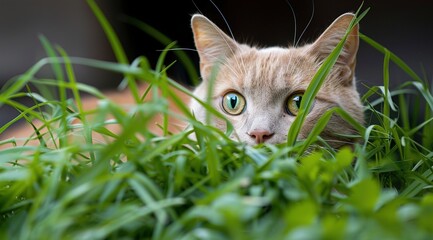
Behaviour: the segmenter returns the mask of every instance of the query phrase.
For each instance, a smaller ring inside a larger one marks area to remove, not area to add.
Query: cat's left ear
[[[315,54],[320,62],[324,60],[333,50],[341,40],[344,36],[349,27],[351,22],[355,17],[355,15],[351,13],[346,13],[337,18],[311,46],[312,54]],[[348,80],[347,84],[352,84],[356,62],[356,55],[358,50],[359,42],[359,27],[357,23],[348,35],[347,39],[341,52],[336,64],[341,68],[341,77]]]
[[[206,78],[210,73],[211,69],[217,64],[222,64],[226,60],[232,56],[240,49],[240,45],[226,34],[212,22],[207,18],[202,15],[196,14],[192,18],[191,22],[194,38],[195,43],[200,59],[200,65],[201,73],[202,77]]]

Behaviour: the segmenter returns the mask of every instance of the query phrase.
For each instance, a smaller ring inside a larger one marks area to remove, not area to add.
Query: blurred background
[[[190,24],[191,15],[200,12],[205,15],[227,32],[227,28],[219,11],[224,15],[236,39],[241,42],[253,43],[260,46],[286,46],[298,40],[301,32],[305,31],[300,39],[300,43],[313,41],[340,14],[358,9],[363,1],[319,0],[314,1],[296,0],[213,0],[153,1],[123,0],[98,0],[97,2],[117,32],[131,61],[142,54],[154,65],[165,46],[126,21],[126,17],[133,17],[157,29],[171,39],[176,40],[179,46],[185,48],[194,48]],[[99,24],[85,1],[71,0],[1,0],[0,5],[0,85],[27,70],[39,60],[46,56],[38,38],[43,35],[51,42],[64,48],[69,55],[109,61],[115,61],[114,56]],[[401,0],[387,1],[377,1],[370,0],[364,1],[363,9],[372,8],[361,23],[361,32],[385,46],[400,57],[419,74],[430,81],[432,77],[433,57],[433,47],[431,41],[433,34],[433,1],[419,0],[405,1]],[[382,83],[382,71],[383,55],[361,41],[356,72],[359,92],[363,93],[371,86]],[[120,75],[89,68],[77,66],[75,68],[78,80],[102,89],[115,88],[121,79]],[[191,83],[180,63],[176,63],[170,70],[169,75],[180,82],[187,84]],[[409,78],[395,67],[391,65],[391,86],[395,87]],[[0,106],[0,127],[18,113],[5,106]],[[198,59],[195,51],[186,52],[198,67]],[[37,75],[50,77],[50,70],[46,68]],[[288,2],[292,5],[296,16],[296,26]],[[169,54],[167,63],[175,60],[174,54]],[[313,13],[310,25],[306,27]]]

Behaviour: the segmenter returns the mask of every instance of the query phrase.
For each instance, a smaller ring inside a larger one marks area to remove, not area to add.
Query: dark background
[[[103,60],[114,61],[114,56],[101,28],[85,1],[73,0],[1,0],[0,5],[0,86],[16,75],[24,72],[46,55],[37,37],[42,34],[52,42],[64,48],[69,55]],[[305,29],[313,10],[312,1],[298,0],[289,0],[296,14],[297,23],[295,27],[292,13],[286,0],[268,0],[264,1],[244,0],[213,0],[226,19],[236,39],[241,42],[252,43],[261,46],[286,46],[293,43],[295,28],[298,36],[305,30],[300,42],[311,42],[338,16],[346,12],[355,12],[363,1],[314,0],[314,15],[309,27]],[[228,29],[219,13],[210,0],[156,1],[116,0],[97,1],[120,37],[130,60],[144,54],[153,65],[165,46],[124,21],[125,16],[136,18],[156,28],[170,38],[177,41],[179,46],[186,48],[194,48],[190,24],[191,15],[200,11],[227,32]],[[364,1],[363,9],[370,8],[369,14],[361,21],[361,32],[377,41],[399,56],[418,73],[430,81],[432,76],[433,50],[431,40],[433,36],[433,1],[421,0],[405,1],[401,0],[389,1],[370,1]],[[358,89],[362,94],[370,86],[381,84],[383,55],[361,41],[358,57],[357,71]],[[79,81],[91,84],[101,89],[113,88],[121,81],[121,76],[89,68],[76,66],[75,70]],[[188,84],[189,80],[180,64],[175,64],[169,73],[175,80]],[[391,87],[395,88],[403,81],[409,80],[405,74],[391,65]],[[0,110],[0,126],[10,119],[17,111],[1,105]],[[198,58],[196,52],[190,50],[188,54],[197,64]],[[50,76],[49,68],[45,68],[38,76]],[[167,62],[175,60],[174,54],[169,54]]]

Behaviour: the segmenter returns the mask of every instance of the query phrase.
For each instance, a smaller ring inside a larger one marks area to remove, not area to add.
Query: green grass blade
[[[130,65],[128,60],[125,52],[114,30],[111,26],[101,10],[95,2],[94,0],[86,0],[91,9],[94,14],[98,20],[106,35],[110,43],[117,60],[120,63]],[[139,102],[140,99],[137,86],[133,78],[130,74],[125,73],[125,76],[129,84],[131,91],[136,102]]]
[[[405,72],[414,80],[419,82],[423,82],[423,80],[399,57],[391,52],[389,52],[390,56],[389,55],[390,60],[396,64],[398,66]],[[387,51],[385,47],[380,44],[372,39],[361,33],[360,34],[360,39],[364,41],[376,49],[380,52],[384,54]]]
[[[165,46],[175,42],[159,31],[151,26],[137,19],[133,18],[127,17],[125,21],[145,32],[154,38],[158,41]],[[172,47],[175,55],[177,56],[179,60],[184,66],[188,74],[190,80],[192,81],[193,85],[197,85],[199,82],[199,77],[195,65],[185,52],[181,48],[179,51],[179,47],[176,43]]]

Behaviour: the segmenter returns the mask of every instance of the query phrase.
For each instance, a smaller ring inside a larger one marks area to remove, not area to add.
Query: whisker
[[[200,14],[205,15],[203,13],[195,2],[194,0],[191,0],[193,4],[197,10]]]
[[[295,47],[297,47],[303,35],[306,31],[311,23],[315,13],[315,7],[314,0],[310,1],[312,2],[312,13],[308,22],[303,31],[300,35],[297,42],[295,43]]]
[[[234,66],[227,64],[227,62],[222,60],[218,60],[218,64],[222,64],[221,65],[226,67],[227,69],[231,71],[236,78],[239,79],[240,77],[239,73],[235,70]],[[197,52],[201,54],[205,54],[196,49],[191,49],[187,48],[187,50],[189,50]],[[183,48],[179,48],[179,50],[184,50]],[[171,50],[178,50],[176,49],[168,49]],[[161,51],[165,51],[163,50],[158,50]]]
[[[228,29],[230,35],[233,40],[236,41],[236,40],[228,22],[224,15],[217,5],[211,0],[209,0],[213,5],[220,15],[225,23]],[[246,71],[245,64],[241,58],[242,64],[239,63],[237,59],[236,58],[236,63],[239,67],[241,69],[245,72]],[[203,15],[202,11],[201,11],[197,5],[194,0],[191,0],[194,5],[198,11],[199,13]],[[229,48],[232,55],[233,54],[234,56],[235,52],[233,48],[228,44],[226,40],[225,39],[226,44]],[[219,29],[215,24],[214,28],[218,30]],[[224,39],[224,37],[220,37],[223,39]]]
[[[297,20],[296,15],[294,9],[289,0],[286,0],[286,2],[289,6],[293,16],[294,22],[294,27],[295,27],[294,31],[294,35],[293,44],[297,43],[296,42],[297,32]]]
[[[237,42],[236,39],[228,22],[224,15],[217,5],[211,0],[209,0],[218,12],[225,23],[228,29],[230,35],[233,40]],[[241,65],[239,63],[237,59],[236,61],[239,66],[243,66],[242,67],[241,69],[244,71],[245,74],[246,70],[245,64],[242,58],[241,60]],[[233,49],[230,49],[232,53],[233,55],[234,53]]]
[[[232,38],[236,41],[234,37],[233,33],[226,19],[216,4],[210,0],[210,1],[214,6],[220,14],[227,26],[229,31]],[[239,78],[239,75],[235,69],[231,66],[223,62],[222,63],[236,76],[234,77]],[[173,50],[177,50],[184,51],[182,50],[191,51],[199,52],[197,49],[187,48],[174,48],[170,49],[167,50],[171,51]],[[225,42],[228,47],[229,47],[231,54],[235,55],[235,50],[231,47],[222,35],[220,32],[220,34],[221,38],[224,39]],[[203,14],[194,0],[192,0],[193,3],[197,10],[200,14]],[[238,65],[241,69],[245,69],[245,65],[242,60],[242,68],[241,65],[236,59],[237,66]],[[220,29],[215,25],[214,24],[214,28],[218,30]],[[163,50],[158,50],[161,51],[165,51]]]
[[[234,67],[230,65],[225,62],[222,62],[223,66],[227,67],[233,74],[238,79],[240,79],[240,77],[238,73],[234,68]]]
[[[217,31],[218,29],[219,34],[224,41],[227,46],[229,47],[230,51],[233,56],[235,55],[235,51],[232,47],[227,41],[225,37],[221,34],[224,34],[220,32],[218,27],[216,25],[212,25],[214,26]],[[242,57],[241,60],[242,64],[240,64],[238,59],[236,58],[235,57],[235,61],[239,68],[244,70],[244,72],[246,71],[245,68],[245,62],[244,64]]]
[[[223,14],[215,3],[211,0],[209,0],[213,5],[215,8],[219,13],[225,23],[227,27],[231,37],[235,40],[235,38],[231,29],[228,23],[226,18],[225,18]]]

